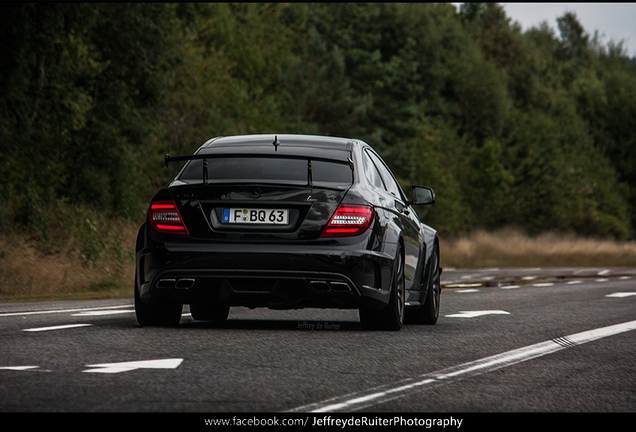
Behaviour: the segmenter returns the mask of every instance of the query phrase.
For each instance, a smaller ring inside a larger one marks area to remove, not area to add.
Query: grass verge
[[[636,242],[619,242],[603,239],[585,238],[549,232],[532,237],[513,229],[504,229],[496,232],[476,232],[466,237],[451,239],[440,239],[441,259],[443,267],[450,268],[529,267],[636,267]]]
[[[71,236],[62,241],[58,237],[54,243],[38,241],[24,234],[0,234],[0,302],[16,302],[85,299],[131,298],[134,274],[134,245],[138,227],[134,224],[115,221],[109,221],[94,231],[92,238]]]

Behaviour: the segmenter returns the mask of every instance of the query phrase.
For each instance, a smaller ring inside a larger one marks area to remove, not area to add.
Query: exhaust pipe
[[[316,291],[324,292],[328,292],[330,290],[329,285],[327,282],[323,281],[310,281],[310,286]]]
[[[196,281],[192,278],[182,278],[184,279],[179,279],[176,283],[175,288],[180,289],[189,289],[193,287]]]
[[[342,282],[331,282],[329,283],[330,289],[334,292],[349,292],[351,291],[351,287],[346,283]]]
[[[157,283],[157,288],[163,289],[167,289],[174,288],[176,283],[176,279],[160,279]]]
[[[159,289],[189,289],[193,287],[196,281],[196,280],[192,278],[188,278],[174,279],[171,278],[167,279],[160,279],[155,286]]]
[[[310,281],[310,287],[316,291],[323,292],[339,292],[337,293],[351,292],[352,290],[348,283],[343,282],[339,282],[331,281],[333,282],[321,281]]]

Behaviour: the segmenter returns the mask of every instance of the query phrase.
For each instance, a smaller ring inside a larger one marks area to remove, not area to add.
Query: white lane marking
[[[606,269],[606,270],[599,271],[597,274],[597,275],[601,276],[609,273],[611,271]]]
[[[171,359],[166,359],[152,360],[110,363],[87,365],[86,366],[93,369],[89,369],[82,371],[88,373],[117,373],[130,371],[138,369],[175,369],[183,362],[183,358],[175,358]]]
[[[446,317],[471,318],[478,317],[487,315],[498,314],[509,314],[511,313],[501,310],[484,310],[480,311],[460,311],[456,314],[446,315]]]
[[[575,280],[567,282],[567,286],[568,285],[580,284],[584,282],[581,280]]]
[[[479,290],[477,289],[463,289],[455,291],[458,293],[468,293],[479,292]]]
[[[537,276],[526,276],[521,279],[523,280],[533,280],[537,278]]]
[[[610,280],[606,278],[600,278],[602,279],[597,279],[594,281],[599,282],[606,282]]]
[[[132,313],[135,311],[133,310],[98,310],[94,311],[86,311],[71,315],[72,316],[94,316],[111,315],[115,314]]]
[[[456,284],[451,284],[445,285],[445,287],[452,288],[457,288],[476,287],[480,287],[483,285],[480,283],[465,284],[463,283],[454,283]]]
[[[632,296],[636,296],[636,292],[617,292],[615,293],[614,293],[606,295],[606,297],[615,297],[620,298]]]
[[[518,285],[510,285],[508,286],[502,286],[501,289],[516,289],[521,287]]]
[[[532,286],[537,287],[545,287],[554,286],[554,283],[537,283],[532,285]]]
[[[127,308],[132,307],[129,305],[121,305],[117,306],[94,308],[82,308],[72,309],[50,310],[36,311],[20,312],[16,312],[0,313],[0,317],[21,316],[43,314],[67,313],[88,311],[97,310],[116,309],[123,308]]]
[[[417,377],[400,381],[395,384],[375,387],[368,390],[294,408],[289,412],[327,412],[340,411],[351,412],[406,396],[417,391],[422,391],[450,383],[464,378],[478,375],[533,359],[568,348],[628,331],[636,330],[636,321],[628,322],[578,333],[531,345],[438,371],[421,375]]]
[[[21,331],[32,332],[49,331],[53,330],[57,330],[74,328],[81,327],[92,326],[92,324],[71,324],[69,325],[62,325],[46,327],[24,329]]]
[[[0,367],[0,370],[6,370],[21,371],[35,369],[39,368],[39,366],[7,366],[3,367]]]

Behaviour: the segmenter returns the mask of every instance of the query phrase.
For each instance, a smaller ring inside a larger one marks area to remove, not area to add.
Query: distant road
[[[441,316],[436,326],[407,326],[398,332],[362,332],[356,311],[322,310],[275,311],[264,309],[233,308],[228,323],[219,327],[191,320],[186,306],[180,327],[172,329],[137,327],[130,300],[62,302],[0,305],[0,412],[145,413],[165,412],[228,413],[276,413],[292,415],[311,412],[406,413],[525,412],[636,412],[636,269],[571,269],[524,269],[444,270]]]

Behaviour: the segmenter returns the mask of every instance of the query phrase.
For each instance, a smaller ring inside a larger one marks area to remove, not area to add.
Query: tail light
[[[167,233],[188,234],[188,231],[174,201],[160,201],[151,203],[150,209],[148,215],[150,225],[155,231]]]
[[[368,229],[372,222],[374,217],[374,211],[371,206],[355,205],[347,205],[341,204],[336,211],[324,231],[321,237],[352,236],[362,234]]]

